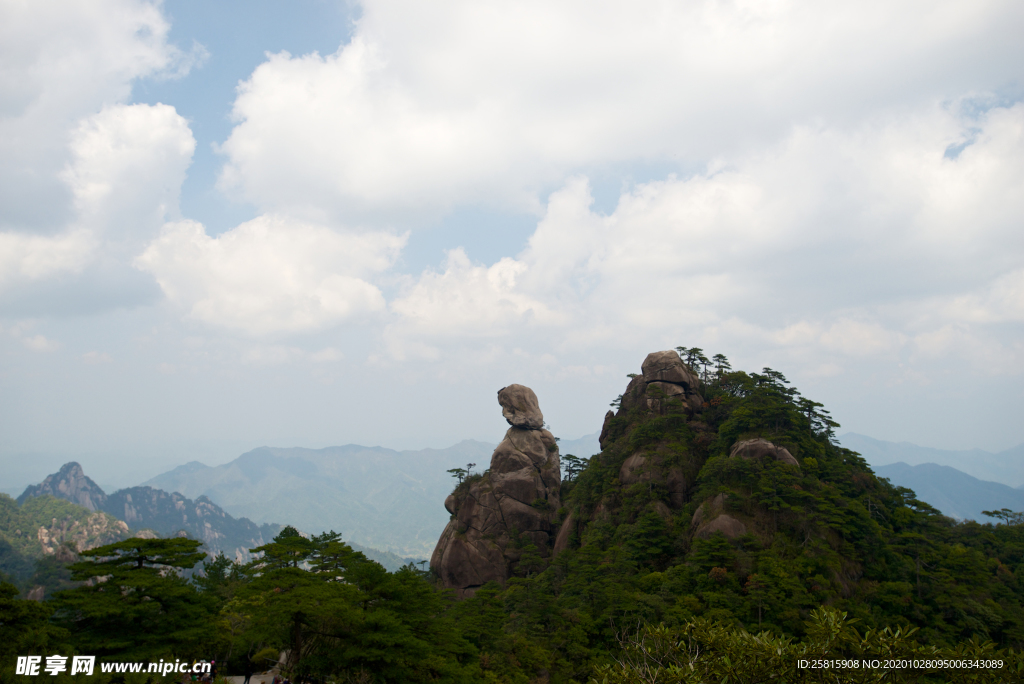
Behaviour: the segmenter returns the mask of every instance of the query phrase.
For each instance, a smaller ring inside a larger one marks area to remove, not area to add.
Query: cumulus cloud
[[[4,3],[0,8],[0,230],[23,230],[50,233],[60,229],[73,213],[73,198],[58,176],[68,159],[67,135],[83,119],[129,98],[132,80],[147,76],[187,73],[187,67],[195,63],[201,47],[186,55],[166,41],[169,27],[158,4],[141,0],[99,0],[86,3]]]
[[[0,233],[0,291],[11,285],[39,280],[64,273],[76,273],[81,271],[89,261],[95,249],[95,239],[90,231],[79,229],[57,236],[42,236],[10,232]]]
[[[75,211],[68,224],[55,234],[39,234],[25,230],[0,232],[0,293],[10,294],[15,288],[28,289],[42,281],[62,276],[79,275],[98,262],[103,262],[107,270],[127,267],[128,263],[157,232],[163,223],[177,214],[179,192],[195,147],[195,141],[185,120],[170,105],[112,105],[83,120],[71,134],[70,158],[60,175],[72,192]]]
[[[152,290],[130,267],[130,261],[167,221],[177,218],[179,192],[196,145],[186,121],[169,105],[125,104],[135,80],[143,77],[180,78],[204,59],[205,49],[196,43],[187,54],[167,42],[169,27],[158,3],[135,0],[101,0],[91,3],[7,3],[0,7],[0,308],[6,313],[31,314],[93,310],[143,301]]]
[[[192,319],[217,327],[257,335],[310,332],[385,309],[385,300],[380,290],[367,279],[389,267],[407,238],[387,233],[363,233],[343,232],[281,216],[264,215],[216,237],[209,236],[202,225],[193,221],[170,222],[138,258],[135,265],[153,275],[172,304],[184,309]]]
[[[59,349],[61,345],[56,341],[48,338],[38,333],[37,335],[29,336],[22,338],[22,342],[25,347],[33,351],[40,352],[50,352]]]
[[[1012,1],[942,2],[923,10],[918,3],[871,1],[853,8],[827,3],[662,3],[495,3],[461,2],[426,5],[388,0],[366,0],[354,38],[331,56],[274,54],[240,87],[233,114],[239,122],[221,149],[228,158],[221,184],[266,210],[348,213],[443,209],[461,201],[530,205],[537,190],[561,183],[566,174],[616,164],[698,162],[779,141],[796,125],[849,125],[884,110],[901,111],[1007,86],[1020,79],[1024,48],[1015,31],[1024,18],[1024,7]]]
[[[88,226],[99,233],[120,232],[119,239],[131,234],[137,242],[153,236],[149,233],[177,214],[180,189],[197,144],[186,121],[170,105],[112,105],[81,122],[72,135],[70,146],[72,157],[60,175],[72,191],[76,212],[75,223]]]
[[[576,176],[552,196],[524,252],[489,267],[471,264],[462,252],[452,252],[442,273],[427,272],[391,308],[403,318],[388,331],[415,344],[454,345],[469,337],[506,334],[509,343],[561,350],[676,334],[718,339],[742,346],[774,346],[815,352],[825,375],[838,372],[832,357],[893,357],[910,349],[952,349],[938,333],[955,308],[963,321],[1019,320],[1022,287],[1019,266],[1024,257],[1018,217],[1024,214],[1024,106],[994,107],[977,117],[951,104],[910,115],[877,117],[850,128],[799,127],[776,145],[720,160],[701,173],[641,184],[624,192],[612,213],[596,211],[586,178]],[[971,140],[954,156],[946,151],[963,139]],[[987,359],[1011,347],[995,345],[986,351]],[[495,273],[511,274],[499,286],[493,282]],[[985,336],[962,337],[963,345]]]

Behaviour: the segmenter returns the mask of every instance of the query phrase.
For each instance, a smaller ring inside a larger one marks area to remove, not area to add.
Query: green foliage
[[[757,682],[776,681],[797,683],[826,682],[919,682],[928,681],[994,683],[1020,681],[1020,656],[1011,649],[998,649],[991,642],[969,641],[954,648],[941,648],[920,643],[915,637],[916,629],[870,629],[860,634],[845,613],[829,607],[810,612],[805,638],[800,641],[766,632],[753,633],[699,618],[687,621],[678,627],[646,626],[618,635],[620,650],[610,663],[597,666],[591,684],[637,684],[655,682],[666,684],[717,682]],[[941,661],[996,661],[1000,667],[970,668],[942,667]],[[800,665],[817,660],[840,661],[845,667],[814,668]]]
[[[50,652],[61,645],[68,635],[65,631],[51,624],[49,619],[53,611],[53,606],[47,603],[17,599],[18,589],[8,582],[0,582],[0,660],[5,668],[13,662],[16,656],[31,653]]]
[[[127,660],[157,659],[164,656],[188,657],[204,655],[205,646],[214,636],[215,603],[180,576],[177,571],[194,567],[205,555],[198,550],[200,542],[183,538],[161,539],[143,539],[133,538],[81,553],[85,560],[71,565],[72,579],[86,584],[58,593],[54,602],[57,622],[72,634],[71,642],[82,650],[102,656],[115,655]]]
[[[123,535],[115,526],[116,519],[105,513],[91,511],[68,501],[50,496],[31,497],[20,505],[8,495],[0,493],[0,571],[23,581],[31,574],[34,561],[44,556],[38,533],[41,527],[52,528],[55,537],[73,537],[84,546],[115,541]],[[84,523],[91,520],[95,523],[89,528]]]
[[[428,574],[407,566],[392,574],[342,542],[339,534],[331,532],[307,539],[287,528],[269,544],[253,550],[261,555],[245,567],[229,568],[216,559],[210,566],[212,580],[202,580],[216,591],[228,586],[228,595],[221,610],[221,648],[229,662],[271,650],[291,653],[284,667],[294,677],[358,678],[365,675],[381,682],[431,681],[474,681],[473,648],[446,613],[452,599],[431,585]],[[232,585],[232,577],[244,578]]]

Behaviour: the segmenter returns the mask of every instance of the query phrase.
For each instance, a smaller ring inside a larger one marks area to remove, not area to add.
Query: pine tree
[[[72,579],[86,583],[77,588],[57,593],[55,602],[57,623],[71,631],[73,643],[96,655],[114,655],[127,660],[152,660],[171,655],[181,657],[205,655],[209,644],[215,637],[214,623],[216,604],[213,598],[201,592],[179,575],[180,571],[192,568],[205,556],[199,549],[201,542],[185,538],[155,539],[133,538],[82,552],[83,561],[71,565]]]

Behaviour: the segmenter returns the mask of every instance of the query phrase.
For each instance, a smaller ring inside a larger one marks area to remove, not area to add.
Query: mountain
[[[78,552],[124,539],[130,535],[128,525],[107,513],[90,510],[69,501],[46,494],[27,498],[23,504],[4,494],[0,494],[0,572],[20,581],[26,580],[33,572],[36,560],[65,553],[64,545],[68,545]]]
[[[850,432],[839,436],[838,440],[843,446],[859,453],[873,467],[877,467],[902,463],[913,466],[929,463],[952,467],[981,480],[1004,483],[1013,486],[1024,485],[1024,444],[996,453],[976,449],[970,450],[947,450],[923,447],[907,442],[893,443]]]
[[[924,502],[967,513],[980,504],[1014,507],[1011,488],[993,488],[936,465],[919,469],[947,490],[959,488],[964,501],[924,491],[927,480],[915,481],[917,497],[899,490],[873,472],[863,457],[834,443],[829,419],[770,368],[761,373],[723,372],[699,384],[672,351],[650,354],[606,418],[600,437],[602,449],[576,477],[563,481],[553,543],[548,547],[540,536],[521,534],[501,549],[501,537],[478,540],[472,535],[489,513],[482,498],[461,500],[458,492],[448,501],[458,513],[452,529],[472,548],[451,561],[441,559],[437,570],[448,586],[489,563],[509,578],[506,590],[495,599],[520,624],[549,633],[552,651],[562,649],[561,635],[581,625],[609,624],[622,615],[641,616],[654,624],[698,616],[782,634],[803,635],[810,610],[828,604],[859,618],[862,630],[906,620],[920,629],[922,643],[951,644],[971,633],[999,639],[1024,626],[1021,586],[1014,575],[1022,527],[953,523]],[[491,478],[506,472],[496,451]],[[445,551],[462,550],[454,540]]]
[[[564,456],[570,454],[582,458],[588,458],[601,451],[599,440],[600,431],[572,440],[559,440],[558,445],[560,453]]]
[[[999,483],[980,480],[952,467],[929,463],[913,466],[903,462],[874,468],[876,476],[888,478],[894,485],[911,488],[920,500],[925,501],[939,510],[945,515],[963,520],[970,519],[982,522],[992,522],[992,518],[982,515],[982,510],[997,510],[1004,507],[1016,511],[1024,511],[1024,492]]]
[[[249,558],[249,549],[269,542],[283,526],[272,524],[258,525],[245,518],[237,519],[228,514],[208,498],[201,496],[194,500],[177,493],[170,493],[146,486],[122,489],[108,495],[87,476],[78,463],[71,462],[64,465],[58,472],[47,477],[39,485],[29,486],[16,501],[24,507],[30,508],[36,500],[53,497],[69,501],[89,511],[99,511],[121,521],[126,530],[150,530],[164,537],[182,533],[204,542],[206,552],[221,553],[240,560]]]
[[[70,462],[63,465],[58,472],[47,476],[40,485],[28,486],[17,500],[19,504],[24,503],[27,499],[46,495],[70,501],[90,511],[102,510],[107,498],[103,490],[92,480],[85,475],[81,466],[76,462]]]
[[[351,445],[319,449],[262,447],[243,454],[230,463],[210,468],[194,461],[156,477],[143,484],[190,497],[206,496],[232,515],[246,517],[257,522],[282,521],[313,534],[332,529],[343,534],[345,540],[407,557],[427,558],[450,517],[441,503],[456,484],[447,470],[473,463],[483,469],[495,445],[468,439],[448,448],[407,451]]]

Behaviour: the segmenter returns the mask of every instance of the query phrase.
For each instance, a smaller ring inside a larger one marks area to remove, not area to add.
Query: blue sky
[[[1024,441],[1020,415],[1024,361],[1024,202],[1023,7],[1015,2],[867,2],[852,8],[809,2],[560,3],[258,2],[101,2],[4,4],[0,14],[0,412],[0,461],[19,487],[73,457],[107,483],[130,484],[191,459],[218,464],[258,445],[319,447],[354,442],[414,449],[467,439],[497,440],[504,429],[494,392],[513,381],[534,387],[555,434],[570,439],[599,430],[603,413],[648,352],[683,345],[726,354],[739,369],[779,369],[806,395],[826,404],[846,430],[940,448],[1003,450]]]

